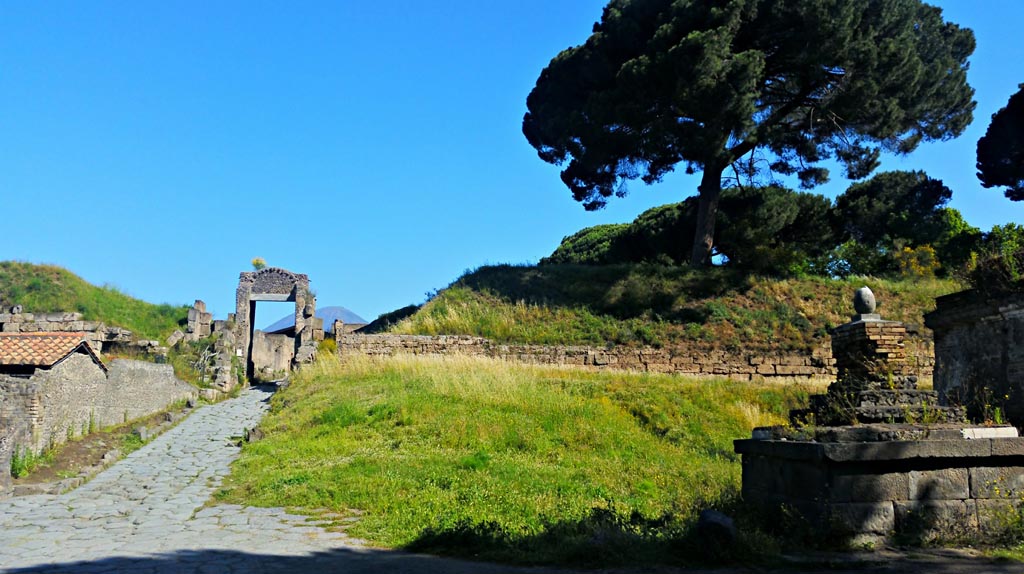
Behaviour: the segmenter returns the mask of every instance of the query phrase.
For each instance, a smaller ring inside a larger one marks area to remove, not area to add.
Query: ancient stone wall
[[[832,429],[828,442],[819,442],[757,438],[736,441],[736,451],[742,454],[743,476],[742,494],[744,502],[776,511],[784,504],[794,516],[799,516],[831,542],[872,543],[896,538],[921,540],[979,539],[1009,526],[1005,519],[1014,515],[1024,489],[1024,438],[977,438],[965,441],[965,432],[984,432],[998,429],[963,429],[946,426],[911,430],[916,436],[900,437],[892,426],[873,428],[869,425]]]
[[[602,369],[617,369],[669,373],[697,376],[717,376],[740,380],[776,378],[831,379],[837,374],[829,349],[823,347],[807,353],[777,353],[735,352],[694,347],[678,348],[636,348],[614,347],[609,349],[581,346],[516,345],[498,343],[484,338],[463,336],[373,335],[348,334],[340,332],[335,334],[339,354],[391,355],[396,354],[460,354],[489,357],[528,363],[570,365]],[[926,379],[931,372],[930,344],[926,341],[916,341],[908,345],[909,359]]]
[[[201,300],[195,300],[194,304],[187,312],[186,332],[184,333],[182,338],[187,341],[195,341],[210,336],[213,331],[212,327],[213,319],[212,314],[206,311],[206,304]],[[168,344],[173,346],[177,341],[173,344],[168,340]]]
[[[32,422],[38,414],[38,398],[34,385],[24,378],[0,376],[0,427],[0,496],[10,487],[11,478],[9,470],[11,466],[11,458],[15,449],[31,443],[32,435]]]
[[[96,398],[101,396],[107,384],[106,373],[95,364],[90,356],[75,353],[49,370],[39,369],[29,380],[34,384],[38,403],[38,412],[32,423],[32,449],[38,451],[48,446],[65,442],[69,436],[78,436],[88,431],[90,416],[94,417],[94,426],[108,425],[117,422],[123,422],[123,418],[112,420],[108,417],[101,421],[100,416],[108,413],[98,412]]]
[[[253,335],[252,352],[252,360],[255,374],[259,379],[270,380],[276,373],[285,373],[290,370],[295,355],[296,347],[294,337],[284,334],[269,334],[256,330]]]
[[[1024,294],[993,298],[974,291],[966,291],[938,298],[936,310],[925,317],[925,324],[934,331],[937,362],[935,369],[934,386],[944,400],[963,404],[968,407],[968,415],[975,420],[991,419],[998,408],[1002,417],[1018,426],[1024,426]]]
[[[27,447],[37,451],[98,428],[118,424],[162,410],[175,401],[195,395],[195,388],[177,379],[171,366],[131,360],[114,360],[105,374],[87,355],[74,354],[49,370],[40,369],[29,379],[9,377],[0,379],[0,412],[4,420],[4,428],[17,448]]]
[[[196,388],[176,378],[171,365],[132,360],[114,360],[109,365],[109,372],[107,378],[107,389],[95,400],[112,423],[116,425],[118,416],[123,420],[126,414],[129,420],[142,417],[162,410],[174,402],[181,401],[196,395]]]
[[[132,338],[131,331],[116,327],[109,327],[101,322],[93,321],[83,321],[81,313],[69,312],[47,313],[31,313],[21,312],[20,307],[15,306],[12,310],[18,312],[0,313],[0,332],[80,332],[85,334],[85,338],[96,352],[106,352],[114,345],[131,343]]]

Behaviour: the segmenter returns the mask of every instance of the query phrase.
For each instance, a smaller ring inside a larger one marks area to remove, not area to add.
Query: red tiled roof
[[[68,332],[51,332],[41,333],[0,333],[0,365],[12,365],[46,367],[50,367],[77,351],[84,346],[85,352],[92,356],[95,361],[101,364],[86,340],[84,333]]]

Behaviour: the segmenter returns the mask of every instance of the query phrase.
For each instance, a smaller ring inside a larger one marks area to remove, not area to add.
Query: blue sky
[[[697,178],[675,173],[656,186],[632,185],[630,195],[597,212],[585,212],[560,182],[557,168],[539,160],[520,132],[526,97],[544,66],[559,50],[585,41],[605,2],[592,0],[490,2],[274,2],[8,2],[0,10],[0,194],[3,217],[0,258],[62,265],[96,284],[109,284],[150,302],[185,303],[201,297],[219,318],[233,311],[236,279],[254,257],[309,275],[320,305],[344,305],[367,318],[424,299],[426,292],[445,286],[466,270],[486,263],[533,262],[550,253],[564,236],[594,224],[628,221],[646,209],[695,194]],[[979,228],[1023,219],[1024,208],[977,184],[974,149],[991,116],[1024,81],[1024,44],[1018,40],[1024,5],[1016,0],[941,1],[947,19],[974,29],[978,43],[969,77],[979,100],[974,125],[958,140],[926,145],[907,158],[886,158],[882,169],[922,169],[954,189],[953,205]],[[817,191],[833,197],[850,184],[837,173],[833,182]],[[276,309],[256,322],[276,320]]]

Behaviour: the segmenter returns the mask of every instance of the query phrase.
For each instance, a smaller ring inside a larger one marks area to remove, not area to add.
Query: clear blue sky
[[[309,275],[320,305],[344,305],[369,319],[405,304],[422,302],[425,292],[445,286],[467,269],[488,263],[533,262],[550,253],[563,237],[591,224],[628,221],[647,208],[695,194],[697,179],[677,173],[656,186],[631,185],[631,194],[599,212],[585,212],[558,180],[559,168],[541,162],[520,132],[526,97],[544,66],[560,50],[585,41],[604,4],[603,0],[417,1],[392,2],[7,2],[0,10],[0,258],[63,265],[94,283],[109,284],[151,302],[187,303],[203,298],[219,318],[233,311],[235,282],[253,257]],[[991,116],[1024,81],[1023,3],[1016,0],[942,1],[946,18],[975,30],[978,44],[969,77],[979,100],[975,122],[959,140],[923,146],[908,158],[887,158],[882,169],[923,169],[955,190],[952,204],[979,228],[1023,219],[1024,207],[977,185],[974,149]],[[850,184],[836,172],[834,181],[818,191],[834,197]],[[277,309],[256,321],[261,325],[277,318]]]

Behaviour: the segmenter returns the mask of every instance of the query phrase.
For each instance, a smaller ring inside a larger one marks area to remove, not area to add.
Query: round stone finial
[[[875,298],[873,292],[866,286],[858,289],[855,292],[853,301],[855,310],[858,314],[869,314],[874,313],[876,306]]]

